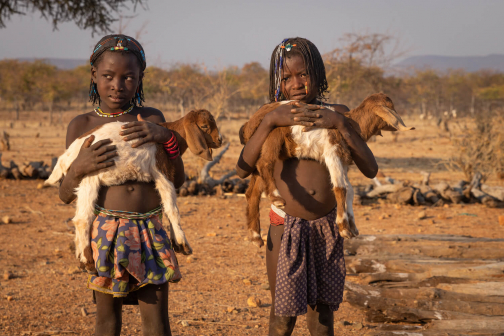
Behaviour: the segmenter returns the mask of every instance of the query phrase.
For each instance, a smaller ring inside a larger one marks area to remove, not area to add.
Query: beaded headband
[[[283,56],[282,49],[284,49],[288,52],[292,50],[292,48],[298,46],[295,44],[291,44],[289,43],[285,45],[285,42],[289,39],[284,39],[278,46],[274,58],[275,56],[275,74],[274,72],[275,78],[276,89],[275,92],[275,101],[278,101],[281,91],[281,78],[282,74],[280,73],[282,72]]]
[[[115,46],[111,46],[109,50],[112,51],[133,51],[135,55],[134,50],[128,47],[130,42],[137,48],[140,55],[139,59],[140,59],[143,69],[144,70],[146,66],[146,61],[145,54],[142,47],[134,40],[126,36],[112,36],[102,41],[98,44],[94,50],[92,55],[90,57],[90,64],[93,65],[92,59],[95,54],[105,45],[110,41],[114,40],[118,40]],[[124,40],[127,41],[126,45]]]

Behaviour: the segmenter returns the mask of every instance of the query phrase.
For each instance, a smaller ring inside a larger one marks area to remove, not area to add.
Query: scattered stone
[[[3,216],[2,218],[2,222],[5,224],[7,224],[12,223],[12,220],[10,216]]]
[[[443,207],[448,208],[450,207],[449,204],[445,203],[443,206]]]
[[[197,259],[192,256],[188,256],[186,259],[186,263],[191,263],[195,261]]]
[[[232,313],[235,309],[235,307],[233,307],[229,306],[228,308],[227,306],[227,311],[228,313]]]
[[[425,211],[421,211],[417,213],[417,218],[421,220],[426,218],[427,216]]]
[[[249,297],[247,301],[248,306],[251,307],[260,307],[261,303],[260,299],[256,297]]]
[[[267,234],[263,234],[261,238],[262,238],[263,241],[267,241]]]
[[[437,217],[438,219],[442,219],[443,220],[447,218],[445,214],[444,213],[442,214],[438,214]]]
[[[210,237],[214,237],[218,234],[215,232],[210,232],[206,234],[208,235],[206,236]]]
[[[82,272],[80,268],[76,266],[71,266],[67,271],[67,273],[71,275],[74,274],[80,273]]]
[[[238,311],[236,309],[232,311],[232,314],[238,314]]]
[[[76,242],[72,241],[68,243],[68,248],[73,255],[75,252],[75,243]]]
[[[270,290],[270,286],[267,284],[260,287],[264,290]]]
[[[86,317],[88,314],[87,310],[83,307],[82,309],[81,307],[81,315],[84,317]]]
[[[395,209],[399,210],[400,208],[401,210],[401,205],[397,204],[394,205]]]
[[[504,214],[503,216],[499,216],[498,219],[500,225],[503,226],[504,226]]]
[[[61,251],[60,249],[56,249],[52,252],[56,255],[60,255]]]
[[[357,330],[361,330],[363,327],[362,323],[358,322],[354,324],[353,327],[353,328]]]
[[[244,241],[249,241],[249,238],[248,237],[244,237]]]
[[[42,189],[48,187],[43,183],[38,183],[37,185],[37,189]]]
[[[435,224],[436,223],[432,218],[430,221],[430,224]]]
[[[8,271],[6,271],[3,275],[3,279],[6,280],[12,279],[13,277],[12,273],[11,273]]]
[[[8,296],[6,297],[7,301],[11,302],[9,301],[13,301],[13,297],[12,296]]]
[[[184,327],[188,327],[189,325],[189,323],[187,321],[183,320],[179,322],[181,323],[180,324]]]
[[[248,279],[243,279],[243,283],[247,286],[248,286],[252,285],[251,281]]]
[[[255,325],[254,328],[259,328],[259,325]]]

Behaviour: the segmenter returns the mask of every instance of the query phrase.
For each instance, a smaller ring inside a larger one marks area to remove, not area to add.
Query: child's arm
[[[75,190],[86,175],[112,166],[116,163],[112,160],[108,160],[117,156],[116,146],[110,144],[112,140],[105,139],[91,145],[94,139],[94,135],[90,135],[83,144],[76,159],[74,160],[67,173],[62,179],[59,190],[59,196],[62,201],[67,204],[71,203],[76,197]],[[72,142],[80,136],[82,132],[80,125],[85,121],[78,117],[69,124],[66,139],[66,149],[70,146]]]
[[[373,154],[365,142],[349,123],[347,118],[342,114],[349,111],[348,107],[341,105],[335,105],[334,107],[337,113],[329,109],[316,105],[304,105],[297,108],[297,112],[310,111],[318,113],[321,117],[315,121],[311,127],[306,127],[305,132],[314,128],[333,128],[338,129],[351,150],[352,158],[359,170],[368,178],[374,178],[378,171],[378,166]]]
[[[320,117],[318,112],[308,111],[299,112],[290,105],[281,105],[276,109],[267,114],[266,115],[253,135],[244,147],[240,155],[236,168],[237,173],[239,177],[244,178],[248,177],[255,169],[256,162],[259,158],[262,146],[269,134],[274,128],[279,127],[298,125],[308,126],[312,126],[314,121]]]

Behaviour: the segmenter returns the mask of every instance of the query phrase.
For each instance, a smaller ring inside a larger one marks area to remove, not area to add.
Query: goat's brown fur
[[[281,127],[273,130],[268,136],[263,145],[261,155],[256,164],[257,170],[253,172],[249,186],[246,194],[248,203],[246,212],[248,229],[252,240],[257,246],[262,246],[263,242],[260,236],[259,203],[263,189],[268,195],[272,203],[281,207],[286,203],[281,197],[272,194],[276,187],[273,176],[274,164],[277,159],[283,160],[296,156],[296,144],[293,139],[290,127]],[[406,127],[395,111],[392,100],[382,92],[368,97],[356,108],[345,114],[351,125],[365,142],[372,136],[381,134],[381,130],[393,131],[411,129]],[[241,144],[246,144],[261,122],[265,115],[278,107],[281,103],[273,103],[264,106],[255,113],[248,122],[243,125],[239,132]],[[351,153],[339,130],[332,129],[328,131],[330,144],[337,144],[336,153],[342,163],[348,166],[352,163]],[[337,209],[338,217],[342,218],[346,211],[346,189],[333,186],[336,199],[338,205]],[[349,215],[347,220],[343,219],[343,223],[338,223],[339,231],[348,230],[353,237],[359,234],[355,225],[353,216]]]

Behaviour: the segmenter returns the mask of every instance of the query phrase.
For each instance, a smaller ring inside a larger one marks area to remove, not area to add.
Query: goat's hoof
[[[340,236],[345,239],[349,239],[354,238],[353,234],[349,231],[345,229],[343,229],[343,230],[339,232]]]
[[[286,203],[284,199],[279,197],[272,197],[271,199],[271,203],[276,207],[280,209],[284,209]]]
[[[255,245],[260,248],[263,246],[264,246],[264,242],[262,238],[260,237],[255,237],[251,239],[251,242]]]
[[[174,240],[172,240],[172,249],[177,253],[183,254],[185,255],[189,255],[193,253],[192,248],[187,244],[179,244]]]
[[[192,248],[188,245],[184,244],[182,247],[183,251],[182,250],[182,254],[187,255],[191,255],[193,252]]]

